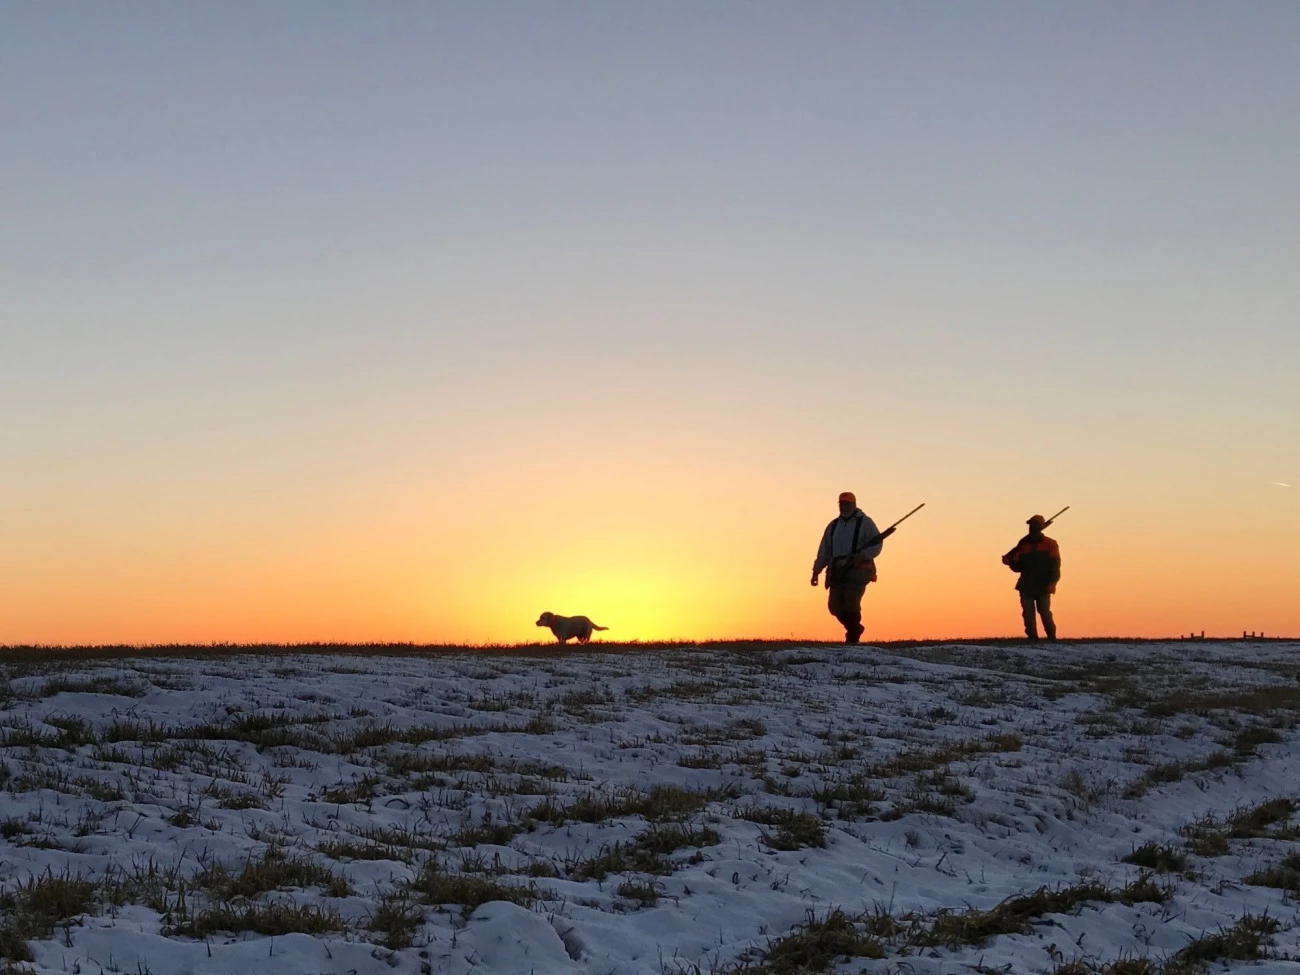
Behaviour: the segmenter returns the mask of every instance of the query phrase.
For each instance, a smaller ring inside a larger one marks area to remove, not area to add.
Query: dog
[[[593,630],[605,631],[607,627],[596,625],[587,616],[579,616],[567,617],[554,614],[548,611],[541,614],[535,625],[539,627],[549,627],[559,643],[565,643],[572,638],[576,638],[579,643],[585,644],[590,641]]]

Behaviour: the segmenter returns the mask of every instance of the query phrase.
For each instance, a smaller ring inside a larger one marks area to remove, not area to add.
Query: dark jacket
[[[1056,585],[1060,578],[1061,559],[1057,542],[1047,536],[1030,534],[1023,537],[1016,547],[1003,557],[1003,562],[1020,575],[1016,588],[1020,592],[1035,595],[1055,592]]]

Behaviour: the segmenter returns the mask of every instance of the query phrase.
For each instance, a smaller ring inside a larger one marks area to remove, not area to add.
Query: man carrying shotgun
[[[827,568],[826,583],[829,592],[828,609],[846,628],[846,643],[857,644],[865,628],[861,624],[861,601],[866,585],[877,580],[874,559],[881,551],[884,539],[893,534],[899,525],[924,507],[922,503],[882,531],[878,531],[873,521],[857,508],[855,496],[849,491],[839,495],[839,517],[829,523],[823,534],[812,571],[811,585],[816,587],[821,568]]]
[[[1041,617],[1047,640],[1056,640],[1056,628],[1051,609],[1051,597],[1060,578],[1060,555],[1058,542],[1044,535],[1044,530],[1065,508],[1051,519],[1045,519],[1039,514],[1028,519],[1029,533],[1021,539],[1017,546],[1003,556],[1002,561],[1020,576],[1015,589],[1019,591],[1026,638],[1032,641],[1038,640],[1037,615]]]
[[[866,586],[876,578],[874,559],[882,550],[883,540],[873,520],[858,508],[854,493],[846,492],[839,495],[839,516],[828,524],[821,539],[812,571],[811,585],[816,587],[821,569],[827,569],[826,584],[829,591],[828,610],[845,628],[845,643],[857,645],[864,630],[861,620],[861,602]]]

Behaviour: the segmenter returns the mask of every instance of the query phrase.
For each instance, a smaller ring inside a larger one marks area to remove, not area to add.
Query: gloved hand
[[[814,572],[811,577],[811,586],[816,587],[819,581],[818,578],[818,573]]]

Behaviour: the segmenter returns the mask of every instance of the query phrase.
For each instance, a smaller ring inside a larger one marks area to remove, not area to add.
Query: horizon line
[[[779,638],[667,639],[663,640],[595,641],[585,644],[550,641],[518,642],[450,643],[403,641],[370,641],[237,642],[231,641],[146,643],[45,644],[35,643],[0,644],[0,663],[6,655],[59,654],[98,656],[159,653],[177,655],[219,652],[345,652],[354,651],[412,653],[496,652],[561,653],[697,648],[702,649],[789,649],[801,647],[859,647],[900,648],[943,645],[1036,646],[1102,644],[1300,642],[1300,636],[1250,634],[1227,636],[1187,635],[1151,637],[1127,636],[1089,636],[1030,641],[1023,637],[904,638],[849,644],[836,640]]]

